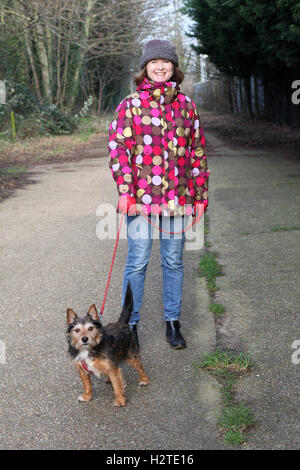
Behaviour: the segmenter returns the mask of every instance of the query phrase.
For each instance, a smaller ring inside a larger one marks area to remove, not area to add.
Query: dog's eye
[[[79,327],[78,329],[77,327],[74,331],[77,333],[81,332],[80,331]]]
[[[90,331],[92,331],[94,329],[91,325],[88,329]]]

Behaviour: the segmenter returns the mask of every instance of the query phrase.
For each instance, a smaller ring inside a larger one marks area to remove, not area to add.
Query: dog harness
[[[88,369],[88,367],[85,361],[83,361],[82,359],[81,364],[86,373],[94,375],[94,372]]]

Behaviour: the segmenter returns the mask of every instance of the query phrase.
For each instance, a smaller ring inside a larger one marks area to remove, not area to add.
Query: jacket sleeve
[[[202,203],[207,207],[208,205],[208,189],[209,171],[207,165],[207,160],[205,154],[206,144],[204,135],[203,130],[200,124],[200,121],[198,113],[194,104],[193,103],[194,111],[194,115],[193,122],[191,130],[191,157],[192,173],[194,181],[194,185],[195,195],[194,194],[195,201]]]
[[[135,197],[135,190],[133,182],[134,178],[134,174],[131,162],[131,152],[135,144],[135,141],[133,135],[133,122],[132,113],[130,107],[130,102],[128,99],[124,99],[117,108],[115,117],[109,127],[109,165],[113,177],[117,184],[119,196]]]

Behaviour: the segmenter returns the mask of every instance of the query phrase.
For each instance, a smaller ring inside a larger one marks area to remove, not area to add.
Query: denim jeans
[[[123,306],[128,281],[130,281],[133,293],[133,310],[130,321],[130,325],[136,324],[140,319],[140,311],[142,304],[146,271],[151,252],[153,239],[153,230],[158,230],[142,216],[127,216],[127,225],[128,253],[124,273],[122,297],[122,304]],[[185,239],[184,233],[176,234],[170,234],[159,231],[161,264],[162,268],[164,317],[164,321],[177,321],[181,312],[181,303],[183,279],[183,251]],[[184,228],[184,216],[168,217],[159,216],[159,227],[167,232],[181,232]]]

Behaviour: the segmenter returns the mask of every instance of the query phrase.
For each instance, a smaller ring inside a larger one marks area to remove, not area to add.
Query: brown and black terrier
[[[98,377],[103,373],[107,378],[106,382],[111,382],[113,387],[114,393],[116,398],[114,404],[119,407],[126,405],[126,399],[124,393],[124,384],[120,367],[120,363],[125,362],[131,364],[137,371],[139,375],[139,385],[147,385],[149,381],[141,362],[138,344],[135,341],[132,331],[128,325],[133,305],[133,298],[130,284],[128,282],[124,305],[119,320],[113,323],[109,323],[106,327],[102,326],[95,304],[90,307],[86,316],[79,318],[73,310],[67,308],[67,322],[68,326],[67,333],[70,354],[76,367],[82,381],[84,389],[84,393],[79,397],[79,401],[88,402],[92,399],[92,393],[91,374]]]

